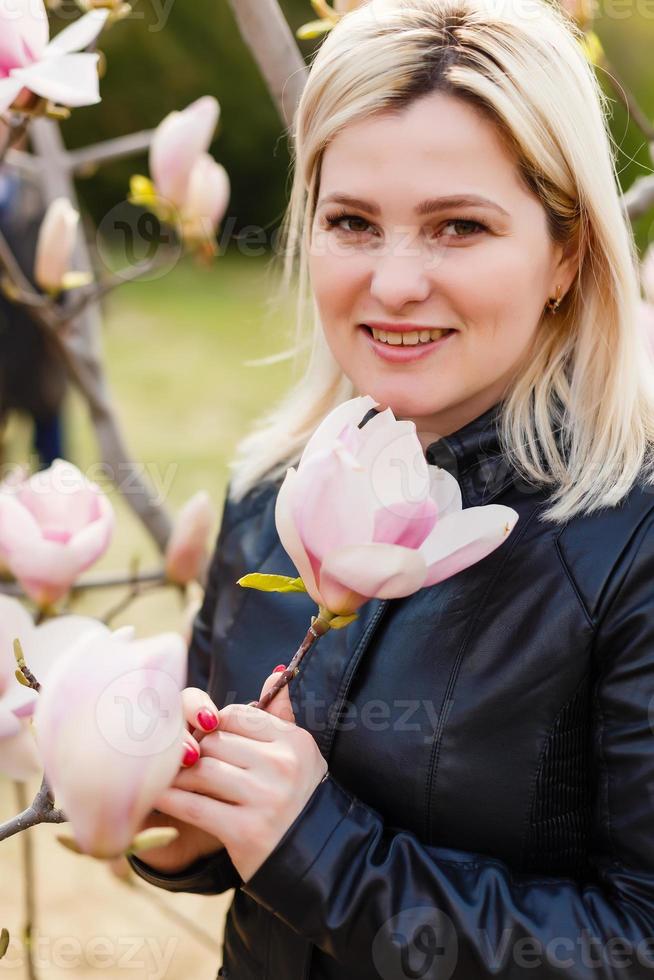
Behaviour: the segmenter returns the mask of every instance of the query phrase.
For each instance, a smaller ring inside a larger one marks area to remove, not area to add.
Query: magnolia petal
[[[417,437],[415,423],[410,420],[397,420],[389,407],[369,419],[364,426],[360,429],[362,444],[357,456],[361,464],[372,469],[379,464],[380,458],[389,457],[396,471],[400,469],[400,460],[405,460],[410,469],[425,486],[425,493],[427,484],[427,463],[420,443]]]
[[[401,501],[375,511],[375,523],[373,536],[374,542],[394,544],[412,549],[417,549],[431,532],[439,515],[437,507],[433,500],[428,497],[416,504]]]
[[[164,559],[166,574],[169,580],[184,585],[202,576],[205,567],[207,545],[210,533],[216,519],[215,511],[209,495],[206,491],[198,491],[183,505],[178,514],[166,546]]]
[[[64,655],[79,641],[87,635],[99,637],[112,635],[108,626],[99,620],[81,615],[64,615],[47,620],[35,628],[28,642],[22,645],[26,663],[41,684],[45,685],[47,678],[58,658]]]
[[[356,459],[337,441],[333,449],[328,448],[311,454],[304,466],[297,474],[297,484],[293,505],[293,513],[300,537],[316,571],[316,562],[320,562],[331,552],[339,548],[372,540],[374,521],[374,500],[371,490],[369,474],[358,465]]]
[[[16,666],[13,648],[13,642],[15,638],[20,638],[24,648],[35,631],[33,620],[23,605],[16,599],[0,594],[0,691],[14,680],[14,673]]]
[[[47,12],[42,0],[0,0],[0,22],[2,26],[0,33],[0,68],[4,73],[16,67],[22,67],[41,57],[45,51],[49,36],[49,25]]]
[[[94,42],[101,32],[109,15],[109,10],[92,10],[62,30],[50,42],[44,51],[45,56],[59,55],[80,52]]]
[[[327,576],[365,597],[385,599],[402,597],[412,594],[423,586],[427,570],[421,551],[385,543],[371,543],[373,544],[349,546],[329,554],[323,563],[321,574],[321,592],[323,588],[323,576]],[[339,613],[342,609],[330,610]]]
[[[51,202],[42,221],[38,236],[34,265],[34,279],[38,286],[45,290],[56,290],[61,288],[63,278],[69,269],[76,240],[79,214],[67,197],[58,197]]]
[[[66,594],[74,582],[80,571],[79,563],[75,554],[67,544],[40,539],[32,543],[30,548],[12,554],[10,560],[11,570],[27,594],[38,604],[54,602]]]
[[[21,723],[10,708],[5,703],[4,697],[0,702],[0,741],[3,740],[16,734],[20,729]],[[0,742],[0,761],[2,757],[2,742]]]
[[[35,774],[40,772],[42,768],[34,738],[26,722],[20,723],[18,732],[12,736],[0,739],[0,771],[12,779],[19,781],[26,781]]]
[[[298,471],[303,466],[310,455],[333,444],[344,427],[350,424],[358,425],[370,409],[377,407],[378,403],[371,397],[366,395],[347,400],[330,412],[319,425],[306,444],[298,465]]]
[[[7,111],[23,89],[23,83],[10,76],[6,78],[0,79],[0,114]]]
[[[98,53],[79,53],[47,58],[29,67],[12,71],[12,78],[19,80],[23,86],[38,95],[51,101],[71,107],[80,107],[100,103],[99,84],[97,65],[99,57]]]
[[[279,490],[275,506],[275,523],[280,540],[285,550],[293,562],[309,594],[318,605],[322,602],[309,557],[303,544],[293,516],[293,503],[297,478],[297,471],[292,467],[287,470],[286,476]]]
[[[41,539],[41,531],[36,521],[29,511],[22,505],[13,493],[0,493],[0,552],[11,567],[11,561],[14,554],[30,548]]]
[[[362,444],[356,455],[357,460],[369,473],[369,479],[375,500],[374,507],[400,515],[408,514],[409,509],[429,500],[430,490],[429,468],[413,420],[396,420],[390,407],[371,418],[360,431]],[[417,539],[413,536],[405,542],[401,541],[396,542],[411,547],[419,545],[431,528],[431,523],[426,529],[422,538]],[[431,510],[432,504],[425,504],[427,511]],[[388,537],[380,538],[375,539],[389,541]]]
[[[458,481],[446,469],[436,466],[428,466],[430,487],[429,492],[432,499],[436,504],[438,511],[439,519],[462,509],[462,498],[461,491]]]
[[[184,725],[180,693],[186,678],[186,647],[181,635],[169,633],[130,643],[110,636],[87,635],[55,663],[47,684],[39,696],[35,716],[37,738],[49,784],[68,817],[82,850],[98,857],[112,857],[125,850],[157,796],[170,784],[180,766]]]
[[[511,508],[501,505],[488,504],[484,506],[468,508],[448,516],[437,523],[433,532],[423,544],[420,549],[428,568],[425,586],[432,585],[454,575],[485,557],[500,546],[513,529],[518,519],[518,514]]]
[[[115,519],[112,509],[111,513],[107,513],[100,519],[94,521],[73,536],[67,544],[67,548],[73,559],[79,572],[83,571],[99,558],[106,550],[110,542],[114,527]]]
[[[30,717],[33,713],[39,695],[33,688],[27,687],[21,684],[14,678],[13,682],[3,696],[0,702],[3,708],[12,713],[16,719],[22,719]]]
[[[195,223],[207,234],[213,233],[225,214],[229,203],[230,193],[230,181],[226,169],[208,154],[202,154],[197,160],[190,173],[187,196],[184,209],[184,219]]]
[[[320,604],[331,612],[347,617],[354,613],[367,601],[369,597],[355,591],[344,585],[326,571],[324,565],[320,570],[320,592],[321,600]]]
[[[219,102],[213,96],[203,96],[192,103],[182,111],[174,111],[168,114],[157,127],[151,145],[149,157],[150,173],[160,196],[180,209],[184,207],[187,197],[191,172],[199,156],[208,151],[220,114]]]

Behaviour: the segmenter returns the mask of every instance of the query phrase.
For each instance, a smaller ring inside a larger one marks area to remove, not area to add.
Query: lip
[[[375,354],[385,361],[395,363],[403,363],[421,359],[435,352],[454,337],[458,331],[454,330],[438,340],[423,344],[418,344],[414,346],[392,345],[375,340],[371,333],[367,330],[366,326],[377,326],[377,323],[369,323],[365,326],[361,324],[358,328]],[[390,329],[381,326],[378,329]],[[396,332],[404,332],[404,328]]]

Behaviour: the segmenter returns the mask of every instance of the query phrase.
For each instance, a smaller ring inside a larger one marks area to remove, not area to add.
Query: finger
[[[243,769],[234,766],[221,760],[210,757],[202,757],[195,766],[190,769],[179,772],[172,785],[179,789],[232,803],[246,803],[251,802],[253,791],[252,777]]]
[[[295,726],[267,711],[263,711],[248,704],[231,703],[222,708],[220,712],[220,733],[227,731],[252,739],[265,742],[275,741],[280,735],[293,730]]]
[[[197,727],[204,732],[214,731],[219,725],[219,710],[207,693],[199,688],[189,687],[182,690],[182,702],[185,719],[192,733]]]
[[[264,710],[270,714],[280,719],[289,723],[295,723],[295,717],[290,699],[288,684],[286,684],[273,698]],[[279,681],[280,674],[277,670],[271,673],[264,683],[260,697],[261,698]]]
[[[197,793],[190,792],[173,787],[168,787],[155,801],[156,808],[161,812],[167,814],[176,819],[196,827],[224,842],[230,837],[229,829],[234,816],[240,808],[236,804],[223,802]]]
[[[183,738],[183,751],[181,763],[181,768],[187,768],[192,766],[199,760],[201,753],[200,746],[196,739],[187,731]]]
[[[234,766],[245,769],[250,768],[258,762],[261,750],[260,746],[251,739],[242,736],[229,731],[225,731],[221,728],[217,732],[206,735],[200,744],[201,757],[207,756],[222,760]]]

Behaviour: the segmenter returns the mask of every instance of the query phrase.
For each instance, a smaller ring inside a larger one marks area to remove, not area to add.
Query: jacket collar
[[[429,444],[424,451],[428,464],[444,468],[456,478],[460,486],[464,502],[468,506],[484,505],[496,497],[512,482],[515,475],[506,457],[501,451],[499,437],[499,427],[501,416],[501,403],[498,403],[456,431]]]

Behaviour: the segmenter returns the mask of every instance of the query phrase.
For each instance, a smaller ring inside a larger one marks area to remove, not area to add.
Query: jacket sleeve
[[[638,531],[616,567],[596,622],[592,725],[596,790],[592,827],[594,880],[579,882],[571,878],[517,874],[505,863],[483,854],[425,845],[413,834],[384,824],[382,816],[349,793],[330,775],[317,789],[274,850],[241,889],[360,978],[421,977],[431,980],[525,980],[643,980],[654,977],[654,529],[651,517]]]
[[[226,539],[236,520],[235,513],[237,506],[228,499],[228,486],[220,528],[210,565],[203,603],[194,621],[188,656],[186,685],[207,690],[211,670],[213,619],[218,595],[222,585],[224,574],[222,555]],[[232,862],[226,849],[222,848],[207,857],[202,857],[176,874],[166,874],[149,867],[146,862],[134,856],[127,859],[135,872],[149,883],[170,891],[182,891],[203,894],[218,894],[240,885],[241,879]]]

